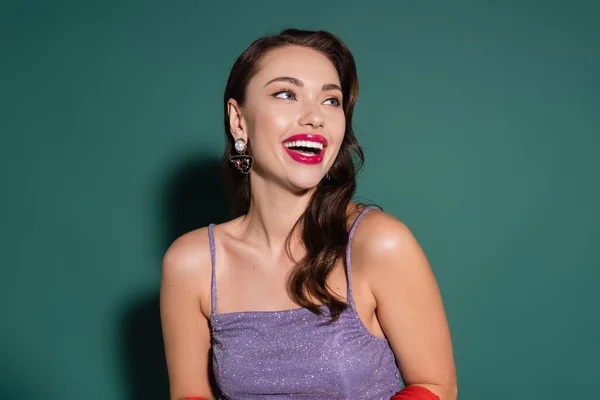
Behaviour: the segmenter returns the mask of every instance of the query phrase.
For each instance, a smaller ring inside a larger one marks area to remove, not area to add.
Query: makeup
[[[322,162],[327,145],[327,141],[323,136],[314,134],[305,133],[301,134],[297,134],[287,138],[282,143],[282,145],[290,157],[297,162],[307,164],[318,164]]]

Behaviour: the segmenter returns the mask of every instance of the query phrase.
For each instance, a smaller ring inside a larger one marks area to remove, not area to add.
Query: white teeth
[[[318,142],[310,141],[289,141],[284,143],[285,146],[289,148],[292,147],[299,147],[316,148],[322,150],[323,148],[323,144]]]

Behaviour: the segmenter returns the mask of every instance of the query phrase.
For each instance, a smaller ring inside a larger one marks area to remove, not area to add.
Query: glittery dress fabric
[[[323,307],[324,315],[319,316],[303,308],[280,311],[257,311],[216,314],[217,293],[214,267],[216,258],[212,223],[209,228],[211,253],[213,266],[211,327],[212,331],[213,370],[220,393],[220,399],[243,400],[264,399],[321,399],[388,400],[403,387],[393,353],[387,340],[371,334],[363,324],[356,311],[352,296],[350,277],[348,272],[348,307],[336,322],[330,323],[327,307]],[[351,228],[346,256],[348,269],[351,261],[350,246],[356,227],[366,212],[375,207],[367,207],[359,215]]]

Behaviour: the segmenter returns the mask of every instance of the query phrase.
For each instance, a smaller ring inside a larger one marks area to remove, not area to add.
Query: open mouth
[[[294,161],[305,164],[319,164],[323,161],[325,152],[327,147],[327,140],[321,135],[306,133],[301,134],[297,134],[287,138],[282,144],[287,153]]]
[[[324,144],[319,142],[314,141],[300,140],[295,141],[291,141],[285,142],[282,144],[289,150],[304,156],[315,156],[320,155],[323,151]]]

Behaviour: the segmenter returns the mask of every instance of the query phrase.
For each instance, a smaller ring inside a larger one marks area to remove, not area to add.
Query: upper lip
[[[289,137],[284,140],[283,143],[293,141],[311,141],[320,143],[325,147],[327,146],[327,142],[326,138],[320,135],[316,134],[304,133],[300,133],[302,134],[297,134]]]

